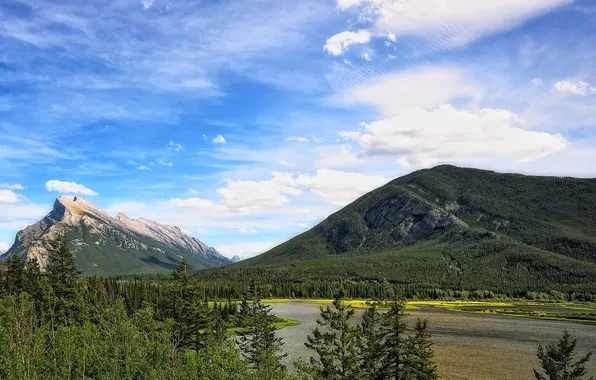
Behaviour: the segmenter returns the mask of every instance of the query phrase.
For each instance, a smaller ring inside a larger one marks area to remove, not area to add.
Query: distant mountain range
[[[121,213],[114,218],[89,201],[81,197],[68,198],[63,196],[56,199],[52,211],[40,221],[18,232],[14,244],[0,259],[4,260],[16,254],[26,259],[36,257],[43,267],[47,260],[47,242],[61,234],[65,234],[76,257],[77,265],[84,275],[112,275],[146,273],[156,273],[172,271],[184,256],[192,269],[213,268],[233,262],[219,253],[215,248],[209,247],[199,240],[183,233],[180,228],[164,225],[142,218],[134,220]]]
[[[595,288],[596,280],[596,179],[528,176],[449,166],[438,167],[418,171],[397,179],[363,196],[308,231],[258,256],[232,265],[227,271],[243,270],[247,273],[276,273],[276,277],[299,280],[303,278],[374,280],[386,279],[404,283],[433,284],[440,286],[491,289],[517,288],[542,290]]]

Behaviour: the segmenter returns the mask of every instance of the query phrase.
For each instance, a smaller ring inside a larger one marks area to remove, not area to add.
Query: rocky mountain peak
[[[91,202],[79,196],[73,198],[62,196],[57,198],[51,212],[38,222],[19,232],[12,247],[0,259],[5,259],[16,254],[28,259],[35,257],[43,267],[47,260],[47,247],[48,241],[60,235],[66,235],[76,256],[96,256],[95,261],[105,260],[109,256],[121,259],[120,255],[132,256],[133,261],[138,260],[143,264],[131,264],[132,267],[151,265],[169,269],[183,257],[198,265],[194,268],[219,266],[231,262],[214,249],[206,245],[198,239],[185,235],[179,227],[165,225],[145,218],[132,219],[123,213],[113,217]],[[90,273],[107,274],[98,269],[100,264],[93,262],[87,263],[92,267]],[[116,263],[109,263],[111,274],[117,274],[120,266]]]

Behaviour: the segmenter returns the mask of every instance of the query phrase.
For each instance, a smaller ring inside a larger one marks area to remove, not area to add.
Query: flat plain
[[[492,379],[525,380],[533,378],[532,368],[538,368],[536,349],[538,344],[557,340],[566,329],[578,340],[578,350],[581,355],[589,351],[596,351],[596,325],[578,322],[546,320],[487,314],[479,314],[454,311],[432,305],[416,305],[419,309],[408,309],[408,321],[411,326],[417,318],[428,319],[429,325],[435,344],[436,358],[441,378],[447,380],[485,380]],[[286,341],[284,348],[289,355],[286,359],[286,365],[292,369],[292,362],[300,358],[307,358],[312,354],[304,345],[307,336],[316,326],[316,320],[319,316],[319,305],[300,302],[271,304],[276,315],[301,321],[301,325],[284,328],[277,333]],[[596,358],[589,364],[589,374],[596,374]],[[357,322],[363,310],[357,310]]]

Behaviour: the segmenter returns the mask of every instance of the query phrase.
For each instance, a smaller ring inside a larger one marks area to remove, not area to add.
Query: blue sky
[[[82,195],[114,215],[119,212],[176,225],[227,255],[249,256],[261,252],[309,228],[338,208],[393,178],[421,168],[447,163],[523,173],[592,177],[596,175],[596,6],[592,1],[552,0],[328,0],[283,1],[269,0],[203,1],[149,0],[79,1],[5,0],[0,3],[0,252],[11,246],[17,231],[45,216],[57,195]]]

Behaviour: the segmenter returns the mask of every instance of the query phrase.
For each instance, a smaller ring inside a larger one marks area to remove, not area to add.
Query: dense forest
[[[274,283],[306,284],[351,281],[358,283],[380,283],[385,280],[402,287],[409,297],[477,296],[481,294],[495,294],[526,298],[545,297],[590,300],[596,292],[596,180],[507,174],[444,165],[411,173],[368,193],[327,218],[316,226],[261,255],[220,269],[212,269],[200,274],[201,278],[212,281],[224,278],[233,281],[243,278],[266,278]]]
[[[271,313],[271,308],[261,302],[261,285],[250,283],[239,301],[230,294],[227,300],[209,299],[207,289],[189,275],[187,262],[183,260],[171,275],[171,280],[158,282],[145,281],[133,282],[93,277],[81,278],[65,238],[52,243],[47,265],[43,274],[36,260],[23,262],[16,256],[10,259],[3,274],[0,303],[0,379],[241,379],[436,379],[437,371],[433,358],[432,344],[425,321],[419,321],[407,332],[404,320],[404,305],[394,287],[385,282],[383,291],[389,300],[382,304],[390,309],[381,314],[373,302],[358,325],[352,320],[355,311],[342,301],[346,291],[338,290],[333,305],[321,309],[320,327],[307,336],[305,344],[314,352],[310,360],[297,362],[291,373],[283,364],[283,341],[275,335],[275,326],[279,319]]]

